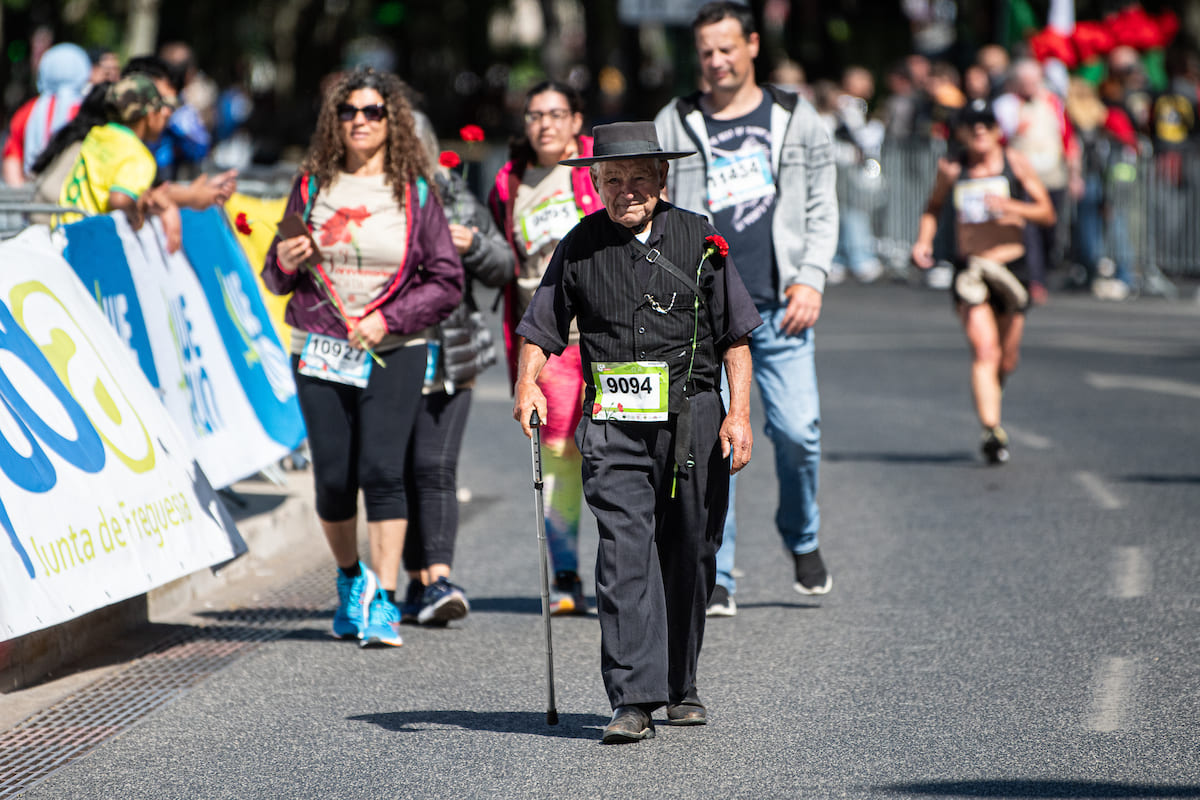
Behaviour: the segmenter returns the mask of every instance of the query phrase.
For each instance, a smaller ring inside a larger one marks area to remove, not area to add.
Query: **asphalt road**
[[[599,633],[594,617],[554,621],[559,726],[546,726],[544,661],[528,444],[514,424],[502,369],[491,369],[477,390],[460,479],[473,493],[465,507],[455,572],[474,604],[471,617],[444,630],[408,628],[400,650],[366,651],[325,637],[327,615],[251,653],[87,756],[56,772],[23,795],[31,798],[451,798],[1200,797],[1200,305],[1190,301],[1107,304],[1059,295],[1030,315],[1022,364],[1005,393],[1005,424],[1012,437],[1012,461],[999,469],[982,465],[968,388],[966,348],[945,294],[893,285],[832,287],[816,337],[824,432],[821,547],[835,579],[832,594],[817,600],[796,595],[772,519],[778,489],[757,409],[755,458],[739,483],[739,615],[709,622],[699,677],[712,722],[701,729],[659,726],[657,739],[628,746],[602,747],[598,732],[609,716],[598,668]],[[595,526],[587,525],[581,543],[585,564],[595,556]]]

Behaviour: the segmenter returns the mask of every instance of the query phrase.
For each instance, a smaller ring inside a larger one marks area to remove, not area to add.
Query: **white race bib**
[[[592,364],[595,390],[595,405],[593,409],[593,418],[621,421],[659,422],[668,420],[669,384],[669,368],[666,362],[654,361],[650,362],[596,362]]]
[[[554,196],[536,207],[520,221],[526,254],[530,255],[539,251],[548,244],[560,240],[578,224],[581,216],[573,199],[568,196]]]
[[[764,149],[739,155],[734,158],[723,156],[715,158],[710,168],[708,178],[708,203],[711,212],[716,213],[731,207],[774,195],[776,191],[768,154]]]
[[[354,347],[347,340],[316,334],[309,334],[299,361],[298,371],[304,375],[362,388],[367,385],[372,365],[372,361],[365,350]]]
[[[1008,198],[1010,195],[1008,179],[1002,176],[961,180],[954,185],[953,200],[958,222],[968,224],[987,222],[997,217],[986,208],[986,196],[993,195]]]

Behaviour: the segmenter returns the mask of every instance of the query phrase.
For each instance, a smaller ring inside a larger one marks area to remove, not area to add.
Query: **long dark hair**
[[[110,83],[106,82],[95,85],[81,103],[76,116],[53,135],[42,152],[31,165],[31,173],[39,176],[54,160],[60,154],[76,142],[82,141],[93,127],[104,125],[108,122],[105,99]]]
[[[435,192],[430,163],[416,131],[406,86],[397,76],[388,72],[380,72],[368,67],[359,67],[338,77],[325,95],[309,150],[302,164],[302,170],[316,175],[321,186],[328,186],[343,169],[346,152],[341,133],[341,124],[337,118],[337,106],[346,101],[350,94],[359,89],[373,89],[383,97],[387,112],[388,136],[384,170],[399,205],[403,206],[405,185],[423,177]]]
[[[534,97],[547,92],[555,92],[564,96],[572,113],[583,113],[583,100],[579,91],[569,84],[555,80],[544,80],[527,91],[522,112],[528,111],[530,103]],[[523,131],[522,134],[510,140],[509,151],[509,158],[518,174],[522,174],[528,165],[536,162],[537,155],[527,135]]]

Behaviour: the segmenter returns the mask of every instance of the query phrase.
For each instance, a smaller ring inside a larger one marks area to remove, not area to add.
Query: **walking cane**
[[[547,725],[558,725],[558,714],[556,709],[553,666],[553,654],[550,611],[549,606],[549,579],[548,556],[543,500],[543,476],[540,449],[540,418],[535,408],[530,418],[532,459],[534,479],[535,515],[540,554],[541,590],[541,606],[545,633],[547,666]]]

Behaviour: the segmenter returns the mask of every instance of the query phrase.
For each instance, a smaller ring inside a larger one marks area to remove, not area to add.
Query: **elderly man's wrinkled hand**
[[[735,474],[749,463],[752,451],[753,437],[751,426],[748,417],[727,415],[721,427],[719,434],[723,457],[730,458],[730,474]]]
[[[544,394],[535,382],[529,381],[519,381],[516,386],[513,416],[515,420],[521,423],[522,429],[527,438],[532,438],[531,418],[533,411],[537,411],[540,420],[544,425],[547,415],[547,402]]]

